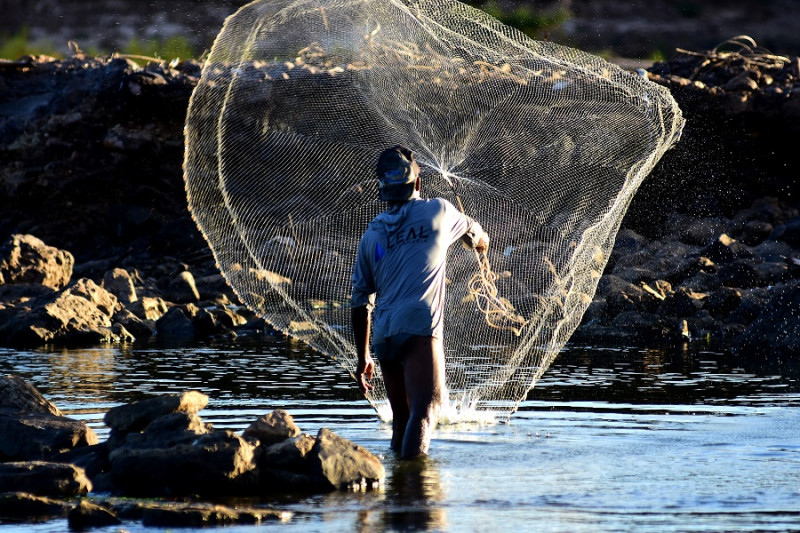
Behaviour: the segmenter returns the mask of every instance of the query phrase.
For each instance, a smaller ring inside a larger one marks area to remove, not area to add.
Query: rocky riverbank
[[[0,153],[8,164],[0,168],[0,233],[6,236],[0,252],[0,345],[23,345],[128,342],[154,335],[183,339],[268,331],[264,323],[243,308],[220,276],[207,247],[188,214],[181,173],[183,122],[189,96],[201,73],[199,62],[139,65],[125,58],[96,59],[77,55],[69,59],[29,58],[0,64]],[[800,349],[800,328],[792,318],[800,309],[800,222],[794,150],[800,135],[800,64],[797,57],[775,57],[746,44],[722,50],[677,53],[670,61],[653,65],[644,75],[671,88],[688,121],[681,142],[669,152],[642,187],[626,218],[596,297],[575,337],[576,341],[646,345],[717,340],[735,351],[796,354]]]
[[[236,497],[266,497],[277,494],[328,492],[338,490],[370,490],[382,485],[386,472],[379,459],[363,448],[323,428],[315,436],[302,433],[288,413],[278,410],[258,418],[240,435],[228,430],[216,430],[197,415],[208,404],[208,397],[196,391],[154,397],[110,409],[103,420],[110,429],[109,439],[100,443],[95,432],[84,423],[65,416],[33,387],[14,376],[0,376],[0,521],[35,521],[66,516],[72,529],[119,524],[125,521],[141,521],[149,527],[167,527],[254,524],[270,520],[290,520],[291,513],[261,506],[223,506],[212,503],[213,499]],[[156,497],[168,497],[171,501],[156,502]]]

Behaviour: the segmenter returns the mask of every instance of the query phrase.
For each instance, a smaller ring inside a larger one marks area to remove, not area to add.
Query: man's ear
[[[421,180],[419,176],[417,176],[415,183],[415,191],[419,192],[421,189]]]

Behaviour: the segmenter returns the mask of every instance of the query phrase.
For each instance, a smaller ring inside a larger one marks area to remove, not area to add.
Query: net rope
[[[358,243],[369,221],[386,207],[379,201],[374,169],[379,151],[399,143],[413,150],[421,169],[422,197],[444,197],[483,225],[492,241],[485,256],[455,246],[448,249],[445,318],[446,377],[451,405],[466,410],[512,413],[569,338],[590,303],[624,213],[641,182],[680,133],[683,122],[680,111],[666,89],[586,53],[547,42],[534,41],[476,9],[451,0],[257,0],[229,16],[216,39],[190,102],[185,128],[184,176],[190,212],[211,247],[220,270],[243,302],[275,327],[339,362],[352,375],[357,362],[350,322],[350,281]],[[386,412],[386,397],[378,369],[374,390],[366,396],[380,414]]]

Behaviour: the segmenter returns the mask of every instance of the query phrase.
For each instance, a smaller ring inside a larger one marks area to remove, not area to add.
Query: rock
[[[246,438],[255,438],[265,446],[269,446],[273,444],[300,435],[300,430],[294,422],[290,414],[283,410],[276,410],[271,413],[260,417],[247,428],[242,435]]]
[[[249,525],[255,525],[265,521],[289,521],[293,513],[260,508],[243,508],[238,506],[234,508],[208,503],[179,504],[150,505],[143,510],[142,523],[145,527],[162,528],[199,528],[232,525],[236,524]]]
[[[762,283],[759,271],[752,261],[744,260],[739,260],[723,266],[718,273],[718,279],[723,286],[745,289],[761,286]]]
[[[24,492],[7,492],[0,495],[0,524],[7,521],[16,522],[39,521],[47,519],[66,516],[71,506],[66,502]]]
[[[753,251],[757,258],[758,258],[765,262],[786,262],[792,254],[792,247],[785,242],[777,241],[766,241],[753,248]]]
[[[156,321],[156,332],[159,337],[167,337],[175,339],[192,339],[196,334],[196,330],[190,318],[178,307],[172,307],[169,311]]]
[[[6,461],[46,459],[55,454],[79,447],[97,444],[98,438],[94,431],[83,422],[60,416],[44,413],[26,413],[4,408],[0,410],[0,460]]]
[[[313,475],[323,488],[334,490],[344,488],[374,488],[382,484],[385,478],[385,469],[378,459],[367,450],[341,437],[322,427],[319,431],[313,448],[309,455],[309,459]]]
[[[721,319],[727,316],[741,304],[742,296],[740,291],[736,289],[727,287],[720,287],[719,289],[710,294],[703,300],[702,305],[703,309],[707,310],[714,318]]]
[[[686,317],[687,326],[690,333],[690,339],[700,340],[698,339],[706,340],[713,337],[719,337],[719,332],[722,325],[719,321],[715,319],[705,310],[699,310],[694,317]]]
[[[791,357],[800,356],[800,322],[797,318],[800,314],[800,283],[796,282],[789,285],[771,290],[771,297],[761,311],[758,317],[735,341],[732,347],[733,351],[738,354],[755,355],[773,355]]]
[[[108,292],[112,294],[126,307],[138,299],[132,276],[125,270],[120,268],[116,268],[106,272],[103,279],[103,286]]]
[[[625,228],[621,228],[616,236],[614,246],[611,252],[607,269],[613,269],[619,259],[629,257],[643,250],[649,242],[647,238],[632,230]]]
[[[720,286],[720,282],[716,275],[704,271],[700,271],[690,278],[680,283],[679,287],[691,291],[699,293],[705,293],[714,291]]]
[[[169,308],[163,299],[156,297],[149,297],[145,296],[137,299],[136,301],[127,308],[138,317],[143,320],[148,321],[156,321],[167,312]]]
[[[0,376],[0,408],[4,408],[29,413],[35,413],[48,414],[56,416],[63,416],[62,412],[53,404],[44,398],[37,389],[17,376],[12,375]]]
[[[201,300],[215,300],[223,298],[230,299],[234,294],[232,290],[223,276],[219,273],[215,273],[195,279],[195,285]]]
[[[259,448],[264,451],[259,458],[259,467],[263,470],[271,470],[275,469],[303,473],[308,473],[308,462],[306,459],[313,447],[315,442],[315,438],[307,434],[301,434],[295,437],[286,439],[280,442],[267,446],[261,445]]]
[[[726,91],[746,91],[750,92],[758,90],[758,83],[751,77],[754,75],[746,71],[731,78],[722,88]]]
[[[235,310],[225,306],[218,306],[211,311],[219,325],[224,329],[229,330],[247,324],[248,318]]]
[[[640,267],[620,268],[618,267],[614,269],[614,275],[622,279],[635,285],[643,282],[645,283],[649,283],[659,278],[659,274],[649,269]]]
[[[0,277],[8,284],[25,283],[40,284],[56,289],[60,289],[68,284],[71,277],[74,264],[74,259],[71,253],[47,245],[39,239],[31,235],[14,234],[0,248]]]
[[[132,336],[139,339],[146,339],[155,335],[155,321],[151,320],[143,320],[127,309],[117,312],[112,318],[112,327],[118,325],[129,331]]]
[[[179,273],[176,277],[171,280],[165,292],[165,296],[167,300],[177,303],[185,303],[196,302],[200,300],[200,296],[196,286],[194,278],[191,272],[185,271]]]
[[[124,433],[143,430],[153,421],[161,416],[176,412],[195,414],[207,406],[209,397],[197,391],[189,391],[181,394],[163,395],[115,407],[109,410],[104,417],[104,422],[108,427]]]
[[[772,240],[782,241],[794,247],[800,247],[800,217],[791,220],[783,224],[776,226],[769,238]]]
[[[13,319],[0,326],[0,338],[13,345],[38,345],[46,343],[75,344],[95,344],[119,341],[120,337],[111,328],[111,317],[120,307],[115,297],[88,279],[81,279],[70,286],[50,296],[43,297],[31,303],[31,311],[17,313]]]
[[[672,317],[685,318],[694,316],[701,306],[701,300],[707,296],[703,293],[697,293],[683,287],[678,287],[675,291],[667,295],[658,308],[658,314],[664,317]]]
[[[119,518],[111,511],[101,506],[86,500],[82,500],[68,513],[68,524],[71,530],[80,530],[98,527],[102,527],[121,524]]]
[[[691,255],[684,258],[677,267],[663,273],[663,279],[674,285],[680,284],[686,280],[695,276],[699,273],[711,273],[716,272],[717,266],[709,258],[697,255]]]
[[[739,241],[749,246],[755,246],[761,243],[770,236],[774,229],[771,223],[759,220],[754,220],[746,223],[735,235]]]
[[[225,332],[226,328],[218,321],[214,313],[211,312],[206,309],[198,309],[193,315],[191,319],[191,324],[197,336],[204,337]]]
[[[755,266],[761,284],[772,285],[787,281],[791,276],[791,272],[789,266],[784,262],[765,262]]]
[[[54,294],[56,292],[53,288],[38,284],[26,284],[24,283],[12,285],[4,284],[0,280],[0,306],[11,307],[18,306],[33,300]]]
[[[203,422],[196,413],[176,412],[161,416],[152,421],[142,433],[129,433],[119,445],[131,448],[169,448],[181,444],[189,444],[199,436],[211,432],[211,425]]]
[[[700,255],[708,258],[715,263],[720,263],[729,262],[738,259],[752,258],[754,255],[747,246],[736,241],[727,235],[722,233],[717,239],[700,251]]]
[[[94,482],[96,476],[109,470],[110,465],[108,459],[109,450],[107,442],[103,442],[87,446],[78,447],[71,450],[52,455],[51,462],[72,464],[83,469],[87,476]]]
[[[770,296],[769,292],[763,288],[745,290],[741,291],[741,301],[738,307],[731,311],[727,318],[727,323],[735,323],[747,325],[751,324],[759,315]]]
[[[200,436],[190,443],[166,448],[134,448],[122,446],[110,452],[111,476],[114,484],[123,494],[148,496],[169,495],[231,495],[252,492],[257,483],[253,446],[231,431],[216,431]]]
[[[605,297],[608,314],[614,316],[622,312],[629,311],[646,312],[658,301],[654,297],[640,288],[614,275],[603,275],[599,281],[597,291],[598,296]]]
[[[719,218],[702,218],[690,222],[680,235],[681,240],[687,244],[705,246],[712,242],[719,235],[723,233],[728,223],[725,219]]]
[[[31,461],[33,462],[14,462],[0,463],[0,492],[29,492],[40,496],[71,497],[86,494],[92,490],[92,485],[81,468],[68,464]]]

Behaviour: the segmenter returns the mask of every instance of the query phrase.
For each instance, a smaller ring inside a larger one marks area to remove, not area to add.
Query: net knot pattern
[[[375,164],[381,150],[400,143],[412,149],[421,167],[422,197],[445,197],[483,225],[492,240],[485,262],[491,265],[492,296],[518,315],[514,327],[492,327],[481,307],[474,277],[482,268],[474,253],[454,245],[448,252],[444,345],[450,403],[467,408],[512,414],[569,338],[592,299],[622,219],[642,180],[679,136],[684,118],[668,90],[592,55],[552,43],[535,41],[480,11],[452,0],[257,0],[229,16],[216,39],[190,102],[185,128],[184,176],[190,212],[210,245],[220,270],[242,301],[275,328],[302,341],[354,373],[357,361],[350,321],[350,280],[358,242],[369,221],[386,207],[378,198]],[[380,413],[387,401],[379,374],[367,397]]]

